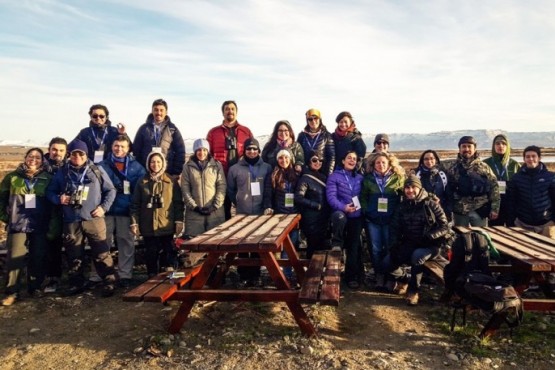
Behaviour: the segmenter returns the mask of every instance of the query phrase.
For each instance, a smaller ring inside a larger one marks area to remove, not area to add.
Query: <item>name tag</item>
[[[285,207],[294,207],[294,193],[286,193],[285,196]]]
[[[81,197],[82,201],[88,200],[87,199],[89,191],[89,186],[85,186],[81,185],[77,188],[83,193],[81,193]]]
[[[506,181],[497,181],[498,186],[499,188],[499,192],[500,194],[504,194],[506,193],[506,189],[507,185],[506,186]]]
[[[356,196],[352,197],[352,202],[356,210],[357,210],[361,209],[361,205],[359,200],[358,197],[359,196]]]
[[[104,155],[104,151],[100,150],[96,150],[94,153],[94,157],[93,161],[95,164],[101,162],[103,159]]]
[[[261,195],[261,191],[260,182],[256,181],[257,182],[251,182],[251,195],[254,196],[259,196]]]
[[[384,213],[388,211],[388,198],[378,198],[378,212],[382,212]]]
[[[123,194],[130,194],[130,182],[128,180],[124,180],[123,183]]]
[[[36,195],[34,194],[25,194],[24,202],[26,210],[27,209],[32,209],[36,208]]]

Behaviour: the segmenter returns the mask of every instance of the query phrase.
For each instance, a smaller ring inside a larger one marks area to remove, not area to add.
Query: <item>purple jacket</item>
[[[333,212],[338,211],[344,211],[345,206],[352,203],[352,198],[355,196],[360,197],[363,177],[362,175],[356,173],[354,177],[352,171],[346,171],[342,168],[338,168],[328,177],[326,187],[326,196],[329,204]],[[354,218],[362,216],[361,209],[355,212],[347,214],[347,218]]]

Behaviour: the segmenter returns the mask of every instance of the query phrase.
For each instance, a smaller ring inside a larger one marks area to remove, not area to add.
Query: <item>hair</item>
[[[294,189],[299,176],[297,174],[294,168],[293,164],[293,160],[291,160],[288,167],[284,169],[279,166],[279,164],[275,166],[275,167],[271,175],[271,180],[272,188],[277,189],[284,189],[286,181],[292,184],[293,189]]]
[[[432,153],[436,160],[436,163],[439,167],[440,163],[440,159],[436,151],[431,149],[428,149],[423,152],[420,157],[418,166],[420,167],[424,165],[424,156],[429,153]]]
[[[39,152],[41,156],[41,160],[44,160],[44,153],[42,149],[37,147],[33,147],[35,148],[30,148],[26,153],[24,157],[25,159],[31,152],[35,151]]]
[[[290,136],[293,142],[295,141],[295,137],[294,132],[290,123],[286,120],[281,120],[276,123],[273,130],[272,134],[269,140],[262,150],[262,157],[265,158],[268,154],[273,152],[273,151],[277,146],[277,140],[278,130],[281,125],[285,125],[288,128]]]
[[[537,153],[538,157],[542,158],[541,157],[541,148],[535,145],[529,145],[531,146],[527,146],[523,151],[523,158],[525,157],[525,153],[529,151],[532,151]]]
[[[403,168],[400,166],[399,161],[395,155],[385,152],[381,152],[379,153],[373,153],[368,156],[366,163],[366,167],[365,171],[369,174],[373,172],[376,160],[380,157],[384,157],[388,160],[391,170],[395,173],[401,176],[404,176],[405,172]]]
[[[131,144],[132,144],[130,139],[127,135],[123,134],[119,134],[114,138],[113,142],[118,141],[123,141],[127,142],[130,148],[131,148]]]
[[[156,106],[163,105],[167,111],[168,107],[167,102],[163,99],[156,99],[152,104],[153,109]]]
[[[352,125],[354,123],[354,119],[351,114],[351,113],[347,111],[342,111],[344,112],[340,112],[336,118],[336,123],[338,123],[345,117],[351,118],[350,119]]]
[[[63,138],[59,137],[55,137],[51,139],[48,146],[49,150],[54,144],[61,144],[66,146],[67,149],[68,144],[66,140]]]
[[[221,109],[222,113],[223,113],[226,106],[232,104],[235,106],[236,111],[238,111],[238,108],[236,102],[232,100],[228,100],[224,101],[221,107]]]
[[[91,113],[95,110],[100,109],[104,110],[105,114],[106,114],[106,118],[108,118],[109,114],[108,108],[104,105],[100,104],[93,104],[89,109],[89,113],[88,111],[89,116],[93,114]]]

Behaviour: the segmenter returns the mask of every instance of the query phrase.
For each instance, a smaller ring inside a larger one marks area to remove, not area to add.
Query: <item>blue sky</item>
[[[368,135],[379,132],[400,133],[487,128],[511,131],[555,131],[555,1],[400,1],[348,0],[341,1],[291,0],[246,1],[126,0],[112,1],[0,0],[0,87],[3,115],[1,140],[30,140],[44,142],[57,135],[72,139],[88,122],[88,108],[95,103],[107,104],[112,122],[125,122],[132,137],[149,112],[153,99],[163,98],[168,102],[170,116],[186,138],[204,137],[209,128],[221,122],[220,104],[227,99],[237,100],[239,121],[249,126],[255,135],[269,134],[277,120],[288,119],[297,133],[305,126],[304,111],[313,107],[320,109],[327,128],[334,130],[336,114],[344,110],[351,111],[360,130]]]

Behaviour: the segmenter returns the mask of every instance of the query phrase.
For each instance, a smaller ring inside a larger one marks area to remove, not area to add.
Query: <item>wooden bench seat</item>
[[[443,286],[445,285],[444,276],[444,267],[450,262],[442,256],[438,256],[434,258],[427,260],[424,264],[425,269]]]
[[[311,259],[307,270],[305,274],[305,278],[299,293],[299,302],[311,304],[318,303],[326,305],[338,306],[340,294],[340,281],[341,251],[320,251],[314,253]]]

